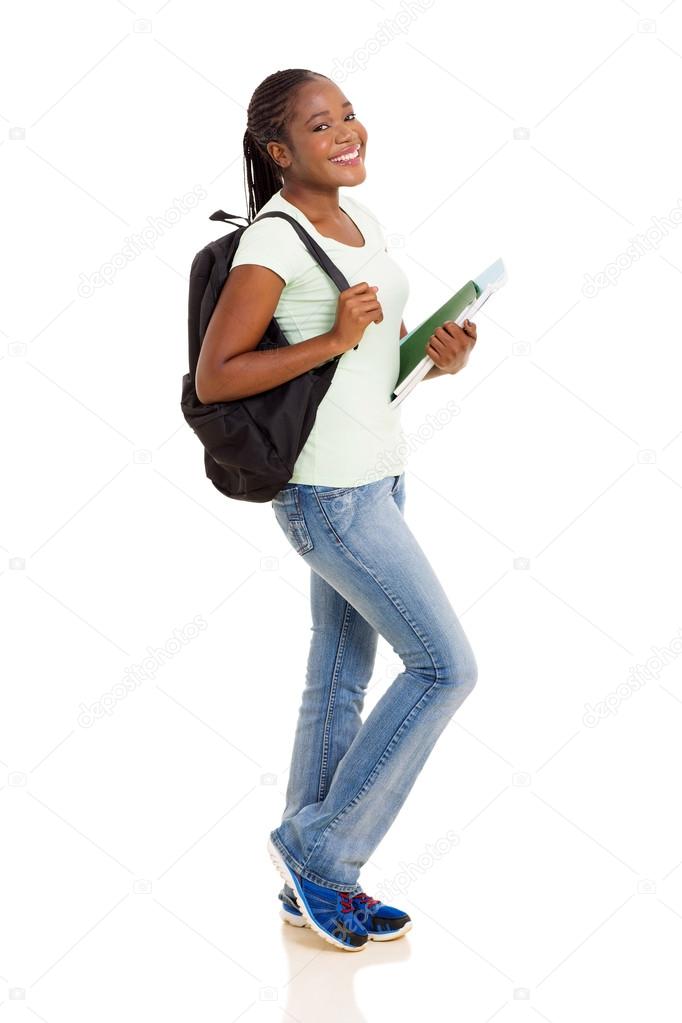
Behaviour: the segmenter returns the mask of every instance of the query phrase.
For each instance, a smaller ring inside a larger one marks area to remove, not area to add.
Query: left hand
[[[453,321],[447,321],[432,334],[425,349],[425,353],[442,372],[454,374],[464,367],[467,363],[470,352],[477,340],[476,324],[465,318],[462,328]]]

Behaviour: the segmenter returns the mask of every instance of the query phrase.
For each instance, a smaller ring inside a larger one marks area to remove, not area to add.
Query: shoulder
[[[351,205],[360,212],[363,216],[376,222],[376,218],[368,206],[361,202],[352,194],[345,193],[342,197],[344,201]]]
[[[240,243],[248,239],[262,239],[275,238],[285,240],[291,239],[293,241],[299,237],[288,221],[283,216],[265,216],[259,213],[256,218],[245,228],[240,239]]]
[[[372,231],[380,242],[385,248],[385,239],[383,229],[379,220],[372,210],[366,205],[358,200],[352,195],[344,194],[343,199],[348,205],[348,210],[353,213],[354,219],[363,226],[363,231]]]
[[[306,268],[306,249],[297,233],[288,221],[281,217],[264,217],[253,221],[245,227],[238,242],[231,265],[236,266],[246,263],[253,263],[268,267],[276,272],[289,284]]]
[[[260,219],[254,219],[242,232],[236,251],[235,256],[244,257],[249,253],[260,252],[266,254],[273,250],[279,253],[281,257],[285,257],[294,262],[300,260],[302,254],[306,252],[305,246],[296,230],[288,220],[280,216],[265,216]]]

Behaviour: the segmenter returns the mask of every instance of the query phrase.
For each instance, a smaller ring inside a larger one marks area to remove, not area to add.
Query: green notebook
[[[404,336],[400,343],[400,368],[396,387],[411,373],[424,357],[426,346],[431,335],[447,320],[455,321],[462,311],[474,302],[482,291],[474,281],[469,281],[426,320],[420,325]]]

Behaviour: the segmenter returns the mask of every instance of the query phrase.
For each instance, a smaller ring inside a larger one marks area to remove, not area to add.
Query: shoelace
[[[378,905],[380,900],[378,900],[368,896],[365,892],[360,892],[355,898],[362,903],[366,904],[368,908],[372,908],[373,905]]]
[[[344,913],[351,913],[355,910],[352,902],[352,898],[348,892],[340,892],[341,904],[341,911]]]

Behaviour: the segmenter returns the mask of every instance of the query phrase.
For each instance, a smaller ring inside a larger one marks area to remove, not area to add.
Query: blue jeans
[[[273,513],[291,545],[311,568],[312,638],[294,742],[283,819],[269,835],[290,867],[315,883],[354,894],[360,893],[359,873],[395,819],[440,734],[476,683],[477,667],[473,652],[442,586],[404,518],[405,473],[356,487],[336,487],[288,483],[272,498]],[[384,637],[405,665],[363,722],[360,714],[374,665],[379,633]]]

